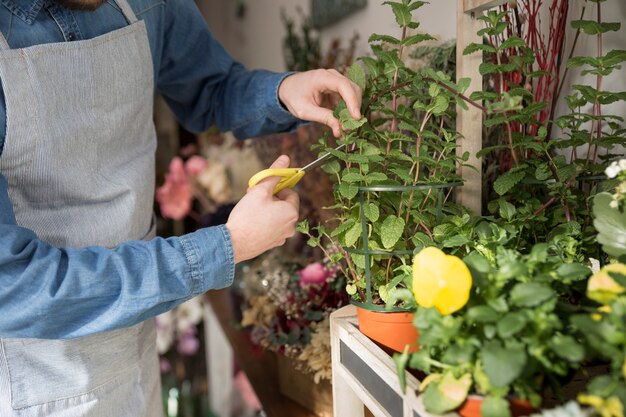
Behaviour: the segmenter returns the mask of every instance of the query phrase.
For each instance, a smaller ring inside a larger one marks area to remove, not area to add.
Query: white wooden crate
[[[420,383],[414,376],[407,373],[406,378],[407,385],[405,394],[401,389],[394,363],[391,357],[376,344],[360,332],[357,322],[356,307],[349,305],[338,310],[331,314],[331,344],[332,356],[334,417],[364,417],[363,405],[367,407],[375,417],[432,417],[424,408],[421,398],[416,395]],[[449,413],[445,417],[460,417],[455,413]]]

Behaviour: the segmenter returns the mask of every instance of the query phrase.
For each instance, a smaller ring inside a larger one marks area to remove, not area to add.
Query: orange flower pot
[[[470,395],[460,408],[456,412],[463,417],[481,417],[481,407],[484,397],[476,395]],[[511,412],[513,417],[527,416],[538,411],[527,401],[516,399],[509,400]]]
[[[409,347],[409,352],[414,352],[418,350],[418,342],[419,334],[417,330],[413,325],[413,320],[414,314],[406,312],[381,312],[368,310],[361,307],[357,307],[357,313],[359,324],[359,328],[362,333],[379,344],[398,352],[402,352],[407,344]]]

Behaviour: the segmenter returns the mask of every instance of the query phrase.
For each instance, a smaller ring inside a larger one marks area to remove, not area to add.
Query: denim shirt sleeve
[[[6,179],[0,173],[0,337],[72,338],[132,325],[171,309],[192,297],[211,289],[219,289],[231,285],[234,277],[234,256],[230,236],[225,226],[206,228],[180,237],[156,238],[150,241],[130,241],[111,250],[99,247],[87,247],[79,249],[56,248],[42,241],[30,230],[17,226],[7,191]]]
[[[156,76],[158,88],[183,126],[192,132],[200,132],[215,124],[221,131],[232,131],[237,138],[243,138],[296,129],[300,121],[284,108],[278,98],[278,89],[281,81],[291,73],[275,73],[261,70],[249,71],[235,61],[215,39],[210,32],[202,16],[193,2],[166,0],[165,26],[164,30],[165,36],[160,67]]]

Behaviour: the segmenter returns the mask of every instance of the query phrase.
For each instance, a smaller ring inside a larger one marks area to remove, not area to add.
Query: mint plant
[[[400,37],[375,34],[369,38],[373,56],[363,57],[348,69],[348,77],[363,89],[362,120],[353,120],[342,102],[335,112],[346,130],[339,142],[348,145],[341,151],[336,151],[329,139],[320,139],[319,152],[332,152],[336,159],[323,167],[335,182],[335,204],[328,208],[336,213],[331,222],[312,226],[303,221],[298,229],[309,236],[309,244],[324,249],[330,245],[335,251],[327,256],[336,262],[348,278],[347,291],[355,301],[366,302],[366,271],[364,245],[373,252],[369,266],[374,303],[383,305],[391,299],[396,306],[411,307],[405,300],[411,300],[409,288],[411,283],[410,263],[413,253],[426,246],[436,245],[438,224],[448,215],[463,215],[464,209],[453,203],[451,183],[461,184],[456,174],[457,168],[468,157],[458,158],[454,152],[459,135],[444,121],[449,120],[456,104],[463,101],[469,81],[453,82],[448,75],[427,68],[416,73],[403,62],[417,45],[433,38],[426,34],[411,34],[420,25],[413,20],[412,13],[424,5],[424,1],[404,0],[400,2],[386,2],[391,8],[399,27]]]
[[[549,240],[556,234],[567,232],[572,239],[580,242],[576,251],[583,257],[597,256],[598,251],[591,222],[589,201],[603,179],[602,172],[608,161],[616,156],[612,151],[616,144],[624,143],[626,134],[621,116],[608,114],[603,110],[606,105],[626,99],[626,92],[611,92],[603,89],[603,78],[619,69],[619,65],[626,60],[626,51],[612,50],[605,54],[602,48],[602,33],[620,30],[620,23],[602,21],[600,10],[602,1],[595,0],[599,18],[595,21],[581,19],[570,22],[579,34],[597,37],[598,53],[594,57],[574,56],[567,61],[567,68],[571,71],[581,69],[581,75],[596,75],[595,85],[574,85],[570,94],[565,97],[570,112],[552,121],[542,116],[551,113],[544,102],[536,101],[532,92],[538,79],[544,78],[545,72],[534,71],[536,55],[519,36],[509,36],[499,44],[472,44],[464,52],[469,53],[479,50],[496,58],[491,62],[482,63],[480,73],[496,81],[496,90],[472,94],[472,99],[485,100],[487,109],[500,108],[502,112],[493,112],[484,119],[487,128],[499,127],[502,134],[501,142],[480,151],[481,157],[493,153],[506,154],[509,158],[499,158],[500,161],[511,160],[510,166],[502,165],[498,168],[503,173],[492,183],[496,198],[489,203],[488,210],[497,215],[504,201],[514,205],[513,215],[504,220],[520,229],[520,248],[530,248],[533,244]],[[487,25],[480,33],[489,38],[501,37],[508,26],[506,12],[492,11],[479,18]],[[555,133],[554,125],[560,129],[562,137]],[[517,77],[504,77],[513,72]],[[562,83],[556,91],[561,91]]]

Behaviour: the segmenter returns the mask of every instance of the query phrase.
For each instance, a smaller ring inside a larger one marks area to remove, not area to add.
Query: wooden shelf
[[[234,359],[238,365],[246,374],[268,417],[317,417],[312,413],[282,394],[279,389],[277,359],[274,353],[260,350],[251,343],[246,332],[239,330],[234,326],[237,324],[231,303],[232,297],[229,289],[215,291],[209,291],[206,296],[208,302],[205,311],[205,322],[207,338],[207,363],[209,378],[209,398],[212,409],[221,417],[230,417],[230,409],[233,373],[232,363]]]
[[[375,343],[361,333],[358,327],[355,306],[349,305],[338,310],[331,315],[331,338],[333,381],[334,416],[363,417],[363,405],[367,407],[374,417],[434,417],[426,412],[421,399],[417,394],[420,382],[411,374],[406,374],[406,392],[402,392],[393,360],[388,354]],[[460,417],[455,413],[447,413],[447,417]]]

